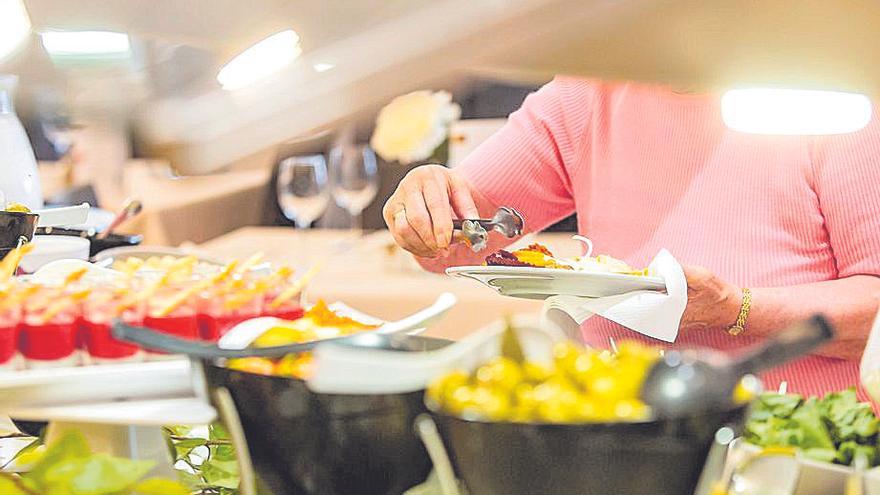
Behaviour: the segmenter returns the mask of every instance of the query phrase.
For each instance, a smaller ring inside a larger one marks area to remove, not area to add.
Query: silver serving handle
[[[453,220],[453,226],[454,230],[453,239],[459,238],[469,245],[474,252],[482,251],[488,245],[488,232],[492,230],[500,233],[509,239],[522,235],[524,228],[524,221],[522,215],[514,209],[509,207],[500,207],[491,219],[473,219]]]

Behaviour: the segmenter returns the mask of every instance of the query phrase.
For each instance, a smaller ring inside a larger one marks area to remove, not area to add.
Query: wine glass
[[[319,154],[290,157],[281,161],[276,185],[279,205],[284,215],[290,220],[294,221],[298,228],[307,228],[326,211],[329,203],[328,178],[326,162],[324,156]]]
[[[347,211],[352,218],[352,228],[358,231],[362,231],[362,212],[376,197],[378,190],[378,181],[376,157],[372,149],[366,145],[344,144],[332,148],[330,155],[330,165],[332,185],[332,194],[337,205]]]

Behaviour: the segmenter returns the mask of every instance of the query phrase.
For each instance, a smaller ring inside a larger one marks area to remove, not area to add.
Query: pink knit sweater
[[[667,248],[684,264],[705,266],[735,285],[751,287],[776,287],[830,280],[857,274],[880,274],[880,122],[875,118],[865,130],[849,135],[815,138],[748,135],[728,130],[722,122],[718,97],[677,94],[664,88],[558,78],[528,98],[521,109],[512,114],[506,126],[468,157],[459,169],[493,204],[513,206],[523,213],[530,231],[537,231],[576,211],[579,231],[593,240],[596,253],[607,253],[641,267],[662,248]],[[791,390],[807,394],[822,393],[858,383],[857,362],[812,356],[765,375],[768,388],[786,379]],[[636,338],[635,333],[601,318],[592,318],[582,328],[584,339],[591,345],[606,347],[610,338]],[[728,349],[754,341],[745,335],[735,339],[720,331],[682,333],[675,344]]]

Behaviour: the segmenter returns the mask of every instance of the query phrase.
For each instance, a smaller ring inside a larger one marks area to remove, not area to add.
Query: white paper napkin
[[[860,381],[871,398],[876,401],[880,401],[880,310],[878,310],[863,353],[860,364]]]
[[[677,338],[680,321],[687,303],[687,284],[681,264],[667,250],[662,249],[649,265],[650,271],[664,278],[667,292],[639,291],[598,298],[588,298],[573,296],[553,296],[545,300],[542,316],[542,323],[565,332],[568,337],[575,340],[581,340],[579,327],[584,321],[597,314],[644,335],[668,342],[674,342]]]

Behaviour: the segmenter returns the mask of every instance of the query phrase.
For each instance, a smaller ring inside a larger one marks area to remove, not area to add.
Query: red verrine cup
[[[18,305],[7,307],[0,307],[0,370],[12,370],[17,369],[21,366],[21,361],[18,355],[18,338],[19,330],[18,328],[21,317],[21,311]]]
[[[19,350],[25,359],[25,366],[30,369],[75,366],[80,364],[80,354],[78,350],[78,321],[80,310],[79,305],[67,294],[62,294],[56,289],[44,289],[32,295],[25,307],[22,322],[19,327]]]
[[[123,293],[115,289],[105,289],[92,294],[83,304],[83,339],[88,361],[97,364],[125,362],[135,362],[144,360],[144,353],[138,346],[120,341],[113,337],[111,329],[111,324],[114,319],[119,318],[131,325],[143,325],[145,306],[144,302],[127,303]]]
[[[231,287],[225,286],[215,287],[203,292],[199,297],[200,315],[200,327],[202,339],[215,341],[227,333],[232,327],[241,322],[261,315],[263,300],[263,294],[252,284],[243,283],[235,284]]]
[[[196,308],[196,295],[189,296],[182,300],[178,299],[181,294],[185,294],[190,287],[192,282],[186,283],[177,283],[163,288],[147,301],[146,312],[143,322],[145,327],[164,333],[189,340],[200,340],[200,334]],[[167,359],[167,354],[158,351],[146,350],[148,360]]]

